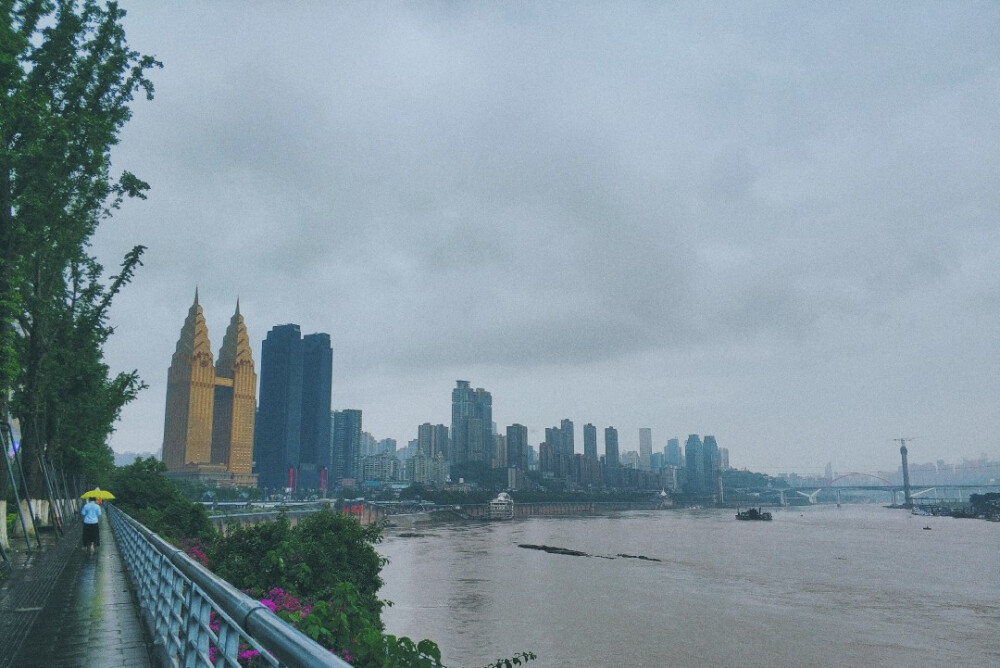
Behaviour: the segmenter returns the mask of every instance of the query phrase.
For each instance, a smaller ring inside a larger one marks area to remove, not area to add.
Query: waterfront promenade
[[[81,522],[73,522],[62,538],[47,536],[42,549],[29,556],[19,555],[9,576],[0,583],[0,668],[125,666],[142,668],[152,666],[145,633],[129,585],[125,568],[106,518],[101,519],[101,545],[96,554],[91,555],[81,548]]]

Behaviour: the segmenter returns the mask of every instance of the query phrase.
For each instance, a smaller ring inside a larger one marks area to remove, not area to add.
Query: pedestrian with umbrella
[[[97,499],[113,499],[114,495],[100,488],[96,488],[83,494],[81,498],[87,498],[86,502],[81,510],[81,515],[83,519],[83,546],[92,556],[99,545],[99,519],[102,514],[102,508],[97,504]]]

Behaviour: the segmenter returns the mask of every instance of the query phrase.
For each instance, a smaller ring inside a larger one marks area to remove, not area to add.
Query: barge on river
[[[748,521],[772,521],[772,514],[769,512],[763,511],[759,508],[749,508],[747,511],[741,511],[737,510],[735,517],[737,520]]]

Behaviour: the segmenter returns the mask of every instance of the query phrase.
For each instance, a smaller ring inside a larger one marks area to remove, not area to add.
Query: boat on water
[[[488,508],[487,519],[492,520],[509,520],[513,518],[514,514],[514,503],[512,498],[506,492],[502,492],[488,503]]]
[[[759,508],[749,508],[747,511],[741,511],[737,510],[735,517],[737,520],[748,521],[771,521],[773,518],[770,512],[763,511]]]

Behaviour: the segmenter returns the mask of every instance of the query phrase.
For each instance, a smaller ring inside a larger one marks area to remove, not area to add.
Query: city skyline
[[[892,438],[911,437],[910,459],[958,461],[1000,453],[1000,351],[995,344],[1000,292],[996,129],[1000,123],[1000,8],[988,4],[718,5],[292,5],[277,14],[269,7],[122,2],[130,47],[161,59],[154,101],[139,100],[112,156],[114,173],[127,169],[151,185],[146,201],[129,201],[97,230],[92,250],[111,274],[135,243],[147,246],[141,269],[113,303],[107,361],[113,372],[136,370],[149,387],[125,411],[110,444],[117,451],[156,452],[166,389],[164,365],[193,286],[201,286],[210,330],[221,332],[238,296],[255,355],[269,325],[287,321],[330,334],[333,351],[333,408],[360,408],[371,433],[407,441],[421,423],[450,424],[447,396],[456,377],[492,392],[497,427],[523,423],[535,444],[560,419],[618,428],[623,451],[636,449],[639,428],[651,427],[656,448],[664,438],[709,433],[731,449],[733,466],[765,471],[877,470],[894,468],[899,455]]]

